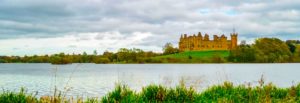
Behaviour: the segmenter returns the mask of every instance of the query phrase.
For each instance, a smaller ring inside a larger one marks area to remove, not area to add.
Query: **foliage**
[[[274,38],[261,38],[256,40],[254,45],[253,46],[256,51],[256,58],[257,62],[265,62],[269,63],[278,62],[288,62],[291,55],[292,55],[288,47],[285,42],[281,41],[280,39]]]
[[[163,53],[157,53],[150,51],[144,51],[140,49],[134,48],[130,49],[124,48],[119,49],[116,53],[112,52],[106,51],[102,54],[98,54],[98,53],[95,49],[92,55],[85,52],[81,54],[68,54],[62,53],[50,55],[40,55],[26,56],[26,55],[22,57],[18,56],[0,56],[0,63],[46,63],[59,64],[82,63],[95,63],[99,64],[116,63],[225,63],[229,62],[242,63],[273,63],[296,62],[300,62],[300,41],[294,40],[289,40],[284,42],[279,39],[275,38],[258,38],[253,45],[247,45],[245,41],[240,45],[236,48],[229,51],[224,50],[208,51],[189,51],[181,52],[170,43],[166,43],[166,44],[163,48]]]
[[[240,62],[244,63],[249,62],[254,62],[256,61],[255,54],[255,49],[253,48],[249,45],[239,45],[238,47],[232,50],[231,51],[229,57],[228,56],[229,61],[234,62]]]
[[[171,43],[166,43],[163,48],[163,54],[167,55],[170,54],[174,54],[179,52],[179,49],[174,47],[173,46]]]
[[[105,64],[110,63],[110,60],[107,58],[95,58],[93,61],[93,63],[100,64]]]
[[[296,49],[296,45],[294,43],[290,42],[287,41],[286,44],[287,44],[289,49],[291,53],[294,53]]]
[[[299,45],[300,44],[300,40],[287,40],[286,43],[288,46],[290,51],[293,53],[295,52],[297,45]]]
[[[241,103],[248,102],[254,103],[269,102],[267,103],[274,102],[300,102],[300,84],[293,86],[289,88],[279,88],[271,84],[255,86],[247,85],[241,85],[235,86],[230,82],[225,82],[221,85],[212,86],[202,92],[197,92],[191,87],[189,88],[184,86],[178,86],[174,88],[166,87],[159,85],[151,85],[144,87],[140,93],[137,93],[127,87],[117,86],[115,90],[109,93],[105,97],[101,98],[103,103],[109,103],[116,102],[120,103],[135,102],[151,102],[160,103],[164,102],[171,103],[176,103],[181,102],[179,103],[187,102],[189,103],[194,102],[201,103],[214,102],[212,103],[219,102],[243,102]]]
[[[20,92],[18,93],[11,92],[7,91],[3,91],[0,95],[0,103],[38,103],[38,99],[35,96],[31,94],[26,94],[26,92],[24,88],[21,88]]]
[[[300,45],[298,45],[297,44],[296,49],[293,55],[293,61],[296,62],[300,62]]]
[[[131,103],[135,101],[137,101],[134,94],[136,94],[125,85],[117,85],[115,89],[111,92],[107,94],[109,95],[103,97],[102,100],[102,102],[107,103],[115,103],[119,102],[126,103]]]
[[[230,82],[224,82],[223,84],[211,86],[204,90],[205,91],[198,92],[192,87],[187,87],[183,84],[175,87],[167,87],[160,85],[156,85],[152,84],[142,88],[141,92],[136,92],[125,85],[116,85],[115,89],[110,92],[101,98],[88,98],[84,100],[80,98],[73,99],[72,97],[68,98],[65,98],[58,94],[53,96],[43,96],[39,98],[35,97],[35,95],[26,93],[24,88],[21,89],[19,93],[4,91],[0,93],[0,102],[3,103],[76,103],[74,102],[81,103],[146,103],[144,102],[150,103],[154,102],[165,103],[163,102],[172,103],[195,103],[193,102],[202,103],[207,103],[225,102],[236,103],[245,102],[256,103],[275,102],[284,103],[286,102],[291,103],[300,102],[300,84],[286,88],[281,88],[277,87],[271,83],[267,84],[260,82],[261,84],[256,86],[246,85],[239,85],[235,86]]]
[[[151,57],[157,56],[162,54],[158,53],[155,53],[151,51],[142,51],[144,50],[134,48],[132,49],[121,48],[117,53],[106,51],[101,55],[98,55],[97,51],[95,51],[90,55],[85,52],[81,54],[68,54],[62,53],[50,55],[51,56],[47,55],[36,56],[38,55],[30,56],[26,56],[22,57],[18,56],[0,56],[0,63],[44,63],[61,64],[80,63],[95,63],[99,64],[114,63],[143,63],[148,61],[145,61]],[[151,62],[154,60],[147,60]]]
[[[246,63],[251,63],[255,62],[260,63],[275,63],[294,62],[300,62],[300,57],[297,55],[299,54],[297,50],[299,48],[297,43],[299,42],[295,41],[290,41],[284,42],[277,38],[259,38],[261,39],[257,39],[253,45],[248,45],[244,44],[240,45],[236,48],[232,50],[231,50],[230,54],[228,58],[228,61],[232,62],[243,63],[248,62]]]

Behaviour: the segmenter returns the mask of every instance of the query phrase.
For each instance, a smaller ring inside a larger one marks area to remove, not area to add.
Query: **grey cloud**
[[[192,0],[188,1],[178,0],[133,0],[129,1],[123,0],[51,0],[2,0],[0,3],[0,39],[22,37],[51,37],[67,35],[71,33],[102,32],[107,32],[118,31],[124,37],[100,35],[93,39],[102,40],[106,38],[114,38],[118,40],[130,35],[135,32],[150,32],[155,35],[149,39],[152,40],[145,41],[143,45],[161,45],[167,42],[177,43],[179,35],[184,33],[193,34],[200,31],[204,33],[215,34],[229,34],[235,26],[241,37],[250,38],[257,36],[280,34],[286,38],[291,37],[297,33],[300,26],[299,18],[300,6],[300,2],[292,0],[290,1],[265,1],[255,0],[251,1],[229,0]],[[82,40],[90,40],[88,39],[82,38]]]

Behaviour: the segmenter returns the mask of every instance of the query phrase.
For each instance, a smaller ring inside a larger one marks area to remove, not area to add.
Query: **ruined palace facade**
[[[233,48],[237,47],[237,39],[238,34],[236,33],[232,33],[230,34],[231,38],[231,40],[227,40],[227,38],[224,34],[219,37],[220,36],[214,35],[213,36],[213,40],[211,40],[210,41],[208,33],[207,35],[206,33],[203,37],[200,31],[198,34],[198,35],[187,36],[187,34],[181,35],[179,45],[179,50],[182,51],[195,51],[212,50],[230,50]]]

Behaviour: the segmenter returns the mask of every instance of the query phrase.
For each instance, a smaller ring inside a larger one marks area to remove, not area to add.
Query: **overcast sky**
[[[106,50],[115,51],[121,48],[140,48],[146,50],[161,51],[162,47],[166,42],[170,42],[177,46],[180,35],[185,33],[190,34],[196,34],[197,32],[208,33],[212,39],[213,34],[224,34],[228,36],[232,32],[234,27],[239,34],[239,41],[244,40],[251,44],[256,38],[263,37],[277,37],[283,40],[292,39],[300,39],[300,0],[246,0],[250,2],[241,2],[241,0],[0,0],[0,55],[31,55],[36,54],[40,55],[57,53],[61,52],[70,53],[81,53],[84,51],[91,53],[96,50],[100,53]]]

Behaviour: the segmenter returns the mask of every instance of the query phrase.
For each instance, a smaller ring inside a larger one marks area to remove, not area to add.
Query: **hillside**
[[[190,63],[207,62],[212,62],[217,60],[213,60],[215,59],[219,59],[217,61],[223,61],[226,59],[223,59],[229,56],[229,51],[185,51],[187,52],[183,52],[174,54],[160,56],[154,57],[151,59],[162,60],[162,62],[177,63]]]

